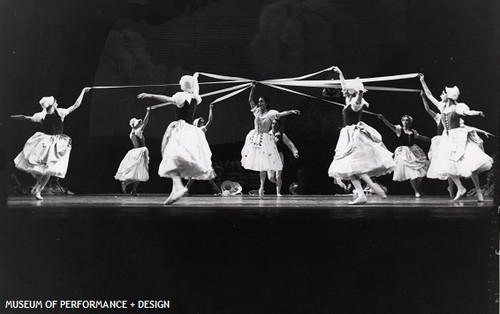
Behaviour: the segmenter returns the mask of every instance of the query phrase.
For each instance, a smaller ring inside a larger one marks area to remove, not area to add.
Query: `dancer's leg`
[[[210,179],[210,183],[214,191],[218,194],[222,194],[222,192],[213,179]],[[187,188],[188,186],[188,185],[186,186]],[[189,182],[187,183],[189,184]]]
[[[464,195],[465,195],[467,190],[465,188],[462,184],[459,177],[457,176],[450,176],[451,180],[454,182],[458,189],[457,193],[454,199],[455,200],[457,200]]]
[[[386,194],[380,186],[376,183],[372,181],[370,177],[366,174],[361,174],[363,175],[359,175],[359,176],[362,180],[366,182],[366,183],[378,196],[382,198],[386,198],[387,197]]]
[[[278,170],[277,172],[276,170],[276,193],[277,197],[281,197],[282,178],[282,170]]]
[[[449,177],[447,179],[448,184],[448,188],[447,189],[449,193],[449,196],[452,198],[454,198],[454,191],[453,184],[454,184],[452,179],[453,178]]]
[[[418,183],[417,179],[410,179],[410,183],[413,189],[414,189],[415,197],[418,198],[421,196],[419,190]]]
[[[351,176],[350,179],[357,193],[357,198],[353,201],[348,203],[351,205],[362,204],[363,204],[367,202],[367,198],[362,187],[362,186],[361,182],[359,178],[355,176]]]
[[[137,188],[139,184],[139,181],[137,181],[133,183],[133,188],[131,192],[131,195],[136,196],[138,196],[137,192]]]
[[[478,173],[477,172],[473,172],[471,176],[471,178],[473,182],[475,187],[478,200],[478,202],[483,202],[484,200],[484,196],[483,196],[479,181]]]
[[[274,183],[278,182],[277,181],[276,178],[276,171],[272,170],[270,170],[267,172],[267,176],[270,181]]]
[[[41,193],[46,185],[50,178],[50,175],[44,175],[40,177],[40,181],[39,181],[35,196],[38,200],[43,200],[43,198],[41,195]]]
[[[259,191],[259,197],[263,197],[264,195],[264,187],[266,176],[266,171],[261,171],[260,174],[260,187],[258,193]]]
[[[172,178],[172,190],[169,197],[167,199],[164,203],[166,205],[172,204],[181,198],[187,192],[187,188],[183,186],[182,180],[180,176],[177,172],[170,172],[168,176]]]

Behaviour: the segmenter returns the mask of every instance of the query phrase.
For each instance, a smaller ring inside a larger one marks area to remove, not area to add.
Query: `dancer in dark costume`
[[[429,162],[424,152],[419,146],[415,144],[415,139],[430,141],[430,138],[419,134],[416,130],[412,129],[413,119],[411,116],[405,115],[401,118],[401,125],[392,125],[381,113],[378,117],[393,131],[395,132],[398,138],[398,146],[394,153],[394,164],[395,162],[393,177],[393,181],[403,181],[410,180],[411,187],[414,189],[415,197],[419,198],[422,194],[421,185],[422,179],[426,176],[427,170],[429,166]]]
[[[166,130],[161,144],[162,160],[159,167],[158,174],[162,177],[167,177],[171,178],[173,183],[171,193],[164,203],[166,206],[177,201],[187,192],[187,188],[182,184],[182,179],[209,180],[215,175],[211,165],[211,151],[203,131],[192,124],[197,105],[201,103],[202,99],[199,95],[198,72],[192,76],[186,75],[181,78],[179,83],[182,91],[170,96],[142,93],[137,96],[140,99],[151,98],[162,102],[168,105],[175,105],[177,119],[170,123]]]
[[[394,162],[392,158],[392,153],[388,151],[382,141],[381,135],[372,127],[361,121],[361,116],[364,106],[369,106],[367,102],[362,98],[366,91],[362,83],[359,79],[353,80],[346,82],[342,73],[338,67],[333,67],[334,72],[339,75],[346,104],[342,111],[344,125],[340,133],[338,141],[335,150],[335,155],[328,171],[329,176],[334,178],[338,182],[349,179],[352,183],[356,191],[357,198],[348,204],[354,205],[367,203],[367,199],[360,180],[363,180],[376,194],[382,198],[386,198],[386,194],[378,184],[372,181],[371,177],[377,177],[392,172],[394,167]]]
[[[74,111],[80,106],[84,96],[91,88],[86,87],[81,92],[79,96],[73,105],[67,108],[59,108],[56,99],[52,96],[42,98],[39,102],[43,110],[31,116],[19,115],[12,115],[11,118],[18,120],[27,120],[41,124],[42,128],[42,132],[37,132],[27,140],[22,151],[17,156],[14,160],[16,168],[27,172],[33,175],[36,179],[36,183],[30,192],[39,200],[43,200],[41,193],[52,175],[61,178],[65,178],[68,166],[71,149],[71,138],[63,133],[63,124],[65,117]]]
[[[137,196],[137,188],[140,182],[144,182],[149,180],[149,152],[145,142],[145,138],[143,134],[145,128],[149,121],[150,109],[148,106],[147,112],[143,120],[134,118],[131,119],[129,124],[132,129],[129,135],[134,147],[133,149],[129,150],[121,162],[114,179],[121,181],[121,185],[123,193],[127,193],[126,189],[129,184],[133,183],[133,187],[131,193],[132,196]]]
[[[279,119],[274,119],[272,122],[272,127],[270,133],[274,142],[275,142],[283,165],[284,165],[284,157],[283,153],[285,149],[285,145],[290,150],[295,158],[298,159],[299,155],[298,151],[293,142],[289,139],[287,135],[281,131],[281,123]],[[269,170],[268,173],[268,177],[271,182],[276,183],[276,194],[279,198],[281,196],[282,178],[282,170]]]

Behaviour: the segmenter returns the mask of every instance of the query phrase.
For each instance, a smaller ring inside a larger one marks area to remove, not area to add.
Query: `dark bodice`
[[[131,134],[130,137],[134,146],[134,148],[145,147],[145,137],[141,137],[134,134]]]
[[[357,122],[361,121],[362,109],[358,111],[354,111],[350,105],[343,107],[342,113],[343,121],[343,126],[353,125],[359,123]]]
[[[42,126],[42,132],[46,134],[52,135],[63,134],[63,122],[57,110],[50,114],[48,112],[45,117],[41,122]]]
[[[443,131],[444,131],[444,127],[442,123],[440,122],[437,126],[437,135],[442,135]]]
[[[414,129],[413,131],[412,129],[410,134],[405,133],[403,129],[401,129],[401,135],[398,137],[397,142],[397,146],[411,146],[415,144],[415,136]]]
[[[195,98],[192,98],[190,102],[186,101],[185,100],[184,105],[182,108],[176,107],[176,112],[177,120],[183,120],[190,124],[192,124],[196,110],[197,106],[197,102]]]
[[[454,110],[451,111],[446,113],[442,113],[441,119],[441,123],[445,130],[449,130],[460,127],[460,115]]]

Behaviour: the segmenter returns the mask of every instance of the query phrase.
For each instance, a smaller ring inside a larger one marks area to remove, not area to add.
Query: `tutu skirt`
[[[358,124],[346,126],[341,130],[335,151],[335,155],[328,171],[329,176],[337,179],[346,180],[352,176],[366,174],[371,177],[377,177],[392,172],[394,167],[393,155],[385,146],[382,142],[381,135],[374,129],[368,125],[362,122],[358,122]]]
[[[27,140],[22,151],[17,156],[14,160],[16,168],[25,171],[34,175],[46,175],[55,176],[60,178],[64,178],[66,174],[69,162],[69,158],[71,150],[71,138],[64,134],[50,135],[41,132],[37,132]]]
[[[434,137],[431,144],[431,149],[429,153],[430,161],[429,169],[427,173],[427,177],[436,179],[445,180],[450,176],[469,177],[475,172],[479,173],[491,169],[493,163],[493,159],[482,151],[482,142],[477,139],[477,134],[464,127],[450,130],[442,135]]]
[[[147,147],[142,147],[129,150],[121,162],[114,179],[124,182],[135,182],[139,181],[144,182],[149,180],[149,153]]]
[[[403,181],[415,179],[421,177],[425,177],[429,166],[429,162],[424,152],[421,148],[416,145],[410,146],[401,146],[396,149],[394,155],[394,165],[393,181]]]
[[[163,138],[162,145],[162,160],[159,167],[158,174],[162,177],[171,177],[170,172],[175,172],[185,179],[206,180],[212,179],[216,176],[212,167],[211,158],[212,154],[204,133],[201,129],[185,122],[184,120],[178,120],[169,124]]]
[[[252,130],[247,134],[244,146],[241,152],[242,157],[241,160],[242,167],[248,170],[261,171],[269,171],[271,170],[278,171],[283,169],[283,164],[279,153],[276,144],[269,133],[260,133],[256,130]]]

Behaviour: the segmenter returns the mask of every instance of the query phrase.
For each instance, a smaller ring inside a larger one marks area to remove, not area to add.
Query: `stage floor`
[[[48,196],[41,202],[27,196],[10,196],[7,210],[0,211],[0,283],[0,300],[125,300],[136,303],[140,300],[170,300],[170,313],[454,313],[498,313],[498,209],[491,197],[480,203],[471,196],[455,202],[444,196],[425,196],[419,199],[409,196],[389,196],[385,201],[372,195],[366,205],[348,206],[351,196],[306,195],[274,197],[196,195],[188,196],[169,206],[162,205],[168,195],[146,194],[136,197],[120,194]],[[159,309],[148,311],[144,309],[140,313],[159,313]]]

